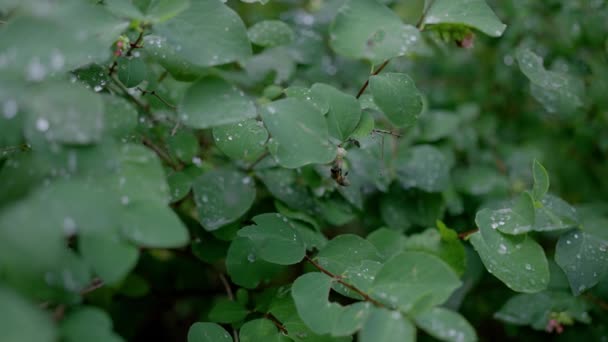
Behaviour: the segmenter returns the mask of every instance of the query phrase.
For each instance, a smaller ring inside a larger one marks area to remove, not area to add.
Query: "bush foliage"
[[[608,338],[608,128],[608,4],[601,0],[409,0],[129,0],[2,0],[0,4],[0,325],[3,341],[186,341],[190,342],[259,341],[449,341],[558,339],[599,341]]]

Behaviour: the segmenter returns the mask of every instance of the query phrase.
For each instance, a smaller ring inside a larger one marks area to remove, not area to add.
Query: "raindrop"
[[[256,259],[255,255],[251,253],[247,256],[247,260],[251,263],[253,263]]]
[[[123,205],[127,205],[129,202],[130,201],[128,196],[122,196],[121,198],[121,202]]]
[[[16,101],[12,99],[9,99],[3,103],[3,114],[6,119],[10,119],[16,116],[16,115],[18,111],[18,106]]]
[[[41,81],[46,75],[46,68],[41,64],[39,59],[37,58],[33,58],[26,68],[27,77],[26,77],[28,81]]]
[[[44,118],[38,118],[38,120],[36,122],[36,129],[42,132],[46,132],[49,128],[50,125],[48,121]]]
[[[499,246],[498,253],[501,254],[506,254],[507,252],[507,248],[504,244],[500,244]]]
[[[76,224],[73,218],[69,217],[65,217],[63,221],[63,230],[66,235],[70,236],[76,233]]]

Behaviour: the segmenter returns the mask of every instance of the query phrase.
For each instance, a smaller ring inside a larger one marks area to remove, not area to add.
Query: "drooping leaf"
[[[195,200],[199,215],[198,219],[206,230],[211,231],[215,230],[227,224],[234,222],[247,212],[253,203],[256,195],[256,191],[254,181],[251,177],[239,171],[231,169],[219,169],[207,172],[195,180],[192,186]]]
[[[249,238],[256,249],[256,256],[266,261],[282,265],[287,265],[297,263],[303,259],[306,252],[306,247],[299,235],[293,223],[285,217],[279,214],[268,213],[256,216],[252,219],[256,224],[239,229],[238,236]]]
[[[197,322],[192,325],[189,330],[187,338],[189,342],[232,342],[232,339],[229,333],[223,328],[219,325],[215,323],[203,322]]]
[[[83,258],[90,266],[95,274],[97,274],[106,284],[115,284],[121,280],[134,268],[138,258],[139,252],[137,248],[123,241],[117,236],[101,234],[84,234],[79,237],[79,250]]]
[[[376,64],[393,57],[405,55],[414,52],[418,49],[417,45],[421,40],[421,36],[415,27],[403,24],[398,16],[386,6],[377,1],[359,0],[348,0],[341,7],[331,26],[330,33],[330,44],[334,51],[346,57],[367,59]]]
[[[176,214],[169,207],[164,204],[153,201],[136,201],[127,203],[128,207],[124,212],[121,218],[121,232],[123,236],[137,245],[142,247],[165,248],[181,247],[187,243],[189,239],[189,234],[187,229]]]
[[[256,110],[254,104],[239,90],[222,79],[215,77],[205,77],[189,87],[179,107],[180,119],[186,125],[194,128],[201,129],[241,122],[246,119],[254,118],[256,115]]]
[[[269,149],[279,164],[287,168],[295,168],[314,163],[328,163],[336,157],[336,147],[330,143],[327,125],[324,119],[313,106],[303,101],[291,98],[287,98],[272,103],[262,108],[261,116],[269,132],[272,137],[269,142]]]
[[[371,77],[369,83],[370,90],[373,96],[374,102],[394,125],[400,127],[405,127],[410,126],[416,123],[423,108],[422,95],[416,87],[413,80],[405,74],[397,73],[384,73]]]
[[[236,284],[246,288],[256,288],[261,282],[269,279],[281,270],[281,266],[267,262],[257,257],[256,247],[250,239],[238,237],[232,241],[227,253],[226,262],[226,269],[232,280]]]
[[[586,290],[594,286],[601,280],[604,275],[608,274],[608,241],[602,239],[585,231],[576,229],[561,236],[557,244],[555,254],[555,261],[565,273],[568,279],[573,294],[577,296]]]
[[[416,325],[432,336],[443,341],[456,342],[472,342],[477,341],[477,336],[474,329],[465,318],[458,313],[444,308],[437,307],[429,310],[418,315],[414,318]]]
[[[265,150],[266,141],[268,140],[268,133],[261,121],[250,119],[244,121],[232,124],[214,127],[213,132],[214,141],[220,150],[232,159],[241,159],[247,161],[254,161],[262,155]]]
[[[533,167],[533,175],[534,183],[532,193],[534,199],[539,200],[544,197],[547,192],[549,188],[549,178],[548,174],[546,170],[542,164],[535,160]]]
[[[285,23],[278,20],[264,20],[266,21],[261,21],[249,28],[248,33],[249,38],[253,44],[265,47],[272,47],[289,44],[294,38],[294,31]]]
[[[485,0],[438,0],[432,1],[426,12],[423,23],[426,25],[462,25],[474,28],[492,37],[498,37],[502,35],[506,27],[494,13]]]
[[[399,311],[392,311],[382,308],[372,308],[370,316],[361,330],[359,337],[359,342],[386,342],[395,341],[412,342],[416,340],[416,331],[414,326],[408,318],[403,316]]]
[[[504,208],[493,210],[487,208],[478,212],[476,218],[476,222],[479,227],[483,226],[487,228],[496,229],[504,233],[514,235],[526,233],[533,230],[535,221],[535,212],[533,200],[529,193],[526,192],[519,195],[517,199],[509,206]]]
[[[247,34],[245,26],[239,16],[231,9],[220,1],[191,1],[189,7],[171,19],[154,26],[154,30],[160,34],[178,52],[182,58],[195,65],[204,67],[220,65],[244,59],[251,55],[251,46]]]
[[[354,96],[344,93],[333,87],[323,84],[317,83],[312,86],[311,90],[315,97],[323,97],[329,105],[329,111],[327,114],[327,123],[330,135],[342,141],[344,141],[352,134],[360,120],[361,116],[361,109],[359,103]]]

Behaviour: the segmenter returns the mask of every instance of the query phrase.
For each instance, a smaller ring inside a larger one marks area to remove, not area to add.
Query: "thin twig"
[[[161,159],[169,165],[175,170],[178,171],[182,169],[183,167],[180,162],[175,162],[170,156],[169,154],[155,144],[154,143],[153,141],[146,137],[142,137],[142,143],[146,146],[153,150]]]
[[[128,49],[126,53],[126,56],[131,56],[134,49],[143,47],[140,44],[143,39],[144,35],[144,30],[142,29],[139,34],[135,42],[130,44]],[[115,71],[118,64],[118,58],[117,60],[116,58],[109,68],[108,73],[109,76],[113,76],[112,75]]]
[[[392,131],[380,129],[373,129],[372,132],[375,133],[382,134],[386,134],[391,135],[398,138],[402,137],[402,135],[398,133]]]
[[[150,109],[149,105],[141,101],[141,100],[130,93],[128,88],[114,75],[111,75],[110,79],[120,88],[129,99],[141,108],[144,112],[148,114],[150,113]]]
[[[253,170],[253,168],[269,155],[269,154],[268,150],[261,155],[253,162],[247,168],[247,170]]]
[[[90,285],[80,291],[80,292],[81,295],[85,295],[94,291],[104,286],[104,281],[98,278],[95,278]]]
[[[150,90],[152,91],[145,90],[139,87],[135,88],[140,91],[143,94],[141,95],[145,95],[149,94],[155,97],[164,104],[174,110],[178,109],[177,108],[176,106],[170,103],[160,96],[155,90]]]
[[[424,21],[427,15],[428,11],[433,5],[434,0],[430,0],[429,5],[425,8],[423,13],[416,25],[416,29],[417,27],[421,32],[423,29],[423,27]]]
[[[363,94],[369,85],[369,77],[361,87],[356,96],[357,99],[359,99]],[[385,61],[370,75],[373,76],[377,75],[387,66],[390,61],[390,59]]]
[[[321,272],[329,276],[345,287],[355,292],[361,296],[364,300],[369,302],[379,307],[387,307],[384,304],[372,298],[368,294],[354,286],[346,282],[339,276],[332,273],[319,264],[307,255],[306,254],[305,259]]]
[[[478,229],[474,229],[472,230],[466,231],[458,234],[458,238],[462,240],[466,240],[469,236],[479,231]]]
[[[284,335],[288,335],[288,332],[286,328],[272,313],[269,312],[264,314],[264,317],[270,320]]]
[[[227,295],[230,301],[234,301],[234,296],[230,285],[227,279],[223,273],[219,273],[219,278],[223,285],[225,289]],[[232,330],[233,334],[233,338],[235,342],[239,342],[239,338],[238,335],[237,330],[233,328]]]

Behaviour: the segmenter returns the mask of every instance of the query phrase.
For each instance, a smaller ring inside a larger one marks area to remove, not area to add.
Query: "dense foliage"
[[[258,341],[415,341],[536,340],[541,339],[606,341],[608,335],[608,2],[599,0],[235,0],[1,0],[0,5],[0,323],[1,341],[187,341],[191,342]]]

